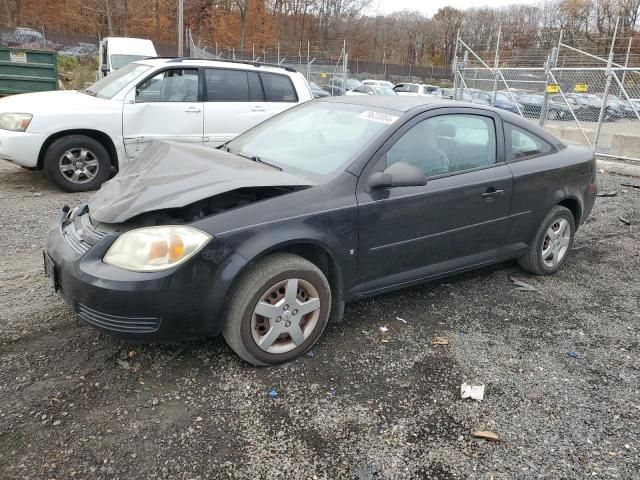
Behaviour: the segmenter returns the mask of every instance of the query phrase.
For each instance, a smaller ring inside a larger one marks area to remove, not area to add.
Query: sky
[[[379,10],[381,14],[386,14],[405,9],[413,10],[417,10],[430,16],[437,12],[438,9],[447,6],[451,6],[460,9],[466,9],[472,7],[492,6],[497,7],[513,4],[536,4],[537,0],[372,0],[369,9],[369,14],[375,14],[379,3]]]

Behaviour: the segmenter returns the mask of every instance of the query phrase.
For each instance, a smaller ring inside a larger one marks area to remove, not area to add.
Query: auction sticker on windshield
[[[389,125],[393,124],[400,117],[377,111],[363,111],[358,117],[368,120],[386,124]]]

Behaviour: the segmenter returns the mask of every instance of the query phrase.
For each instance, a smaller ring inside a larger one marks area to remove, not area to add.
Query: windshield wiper
[[[271,167],[280,171],[284,170],[280,167],[270,163],[263,160],[258,156],[253,155],[248,155],[237,152],[231,152],[237,155],[250,160],[254,161],[254,162],[263,164]],[[229,148],[227,146],[227,152],[230,152]]]

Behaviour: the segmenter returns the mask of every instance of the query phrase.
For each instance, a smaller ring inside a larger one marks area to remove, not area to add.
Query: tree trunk
[[[2,8],[4,12],[6,20],[5,21],[6,26],[11,27],[13,26],[13,21],[11,9],[9,5],[9,0],[2,0]]]
[[[113,36],[114,32],[113,33],[113,28],[111,14],[110,5],[109,0],[105,0],[106,2],[106,13],[109,36]]]
[[[160,0],[156,0],[155,3],[155,22],[156,40],[157,42],[160,38]]]

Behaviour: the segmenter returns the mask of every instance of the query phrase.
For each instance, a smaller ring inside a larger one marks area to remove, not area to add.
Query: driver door
[[[125,99],[123,107],[123,134],[126,152],[129,159],[136,158],[149,144],[152,140],[177,141],[191,143],[203,143],[203,106],[198,68],[172,68],[164,70],[145,80],[140,84]]]
[[[363,173],[358,185],[359,233],[358,265],[360,289],[364,292],[371,292],[491,262],[497,258],[498,248],[504,244],[512,191],[512,174],[505,162],[502,126],[500,117],[490,112],[465,109],[448,109],[447,114],[425,113],[404,126],[395,134]],[[423,186],[367,190],[366,181],[373,172],[382,171],[394,162],[405,162],[420,168],[429,181]]]

